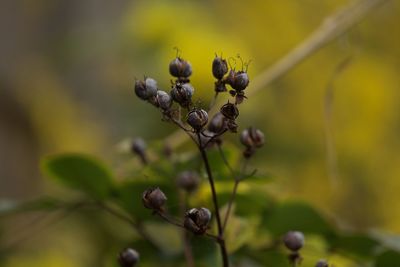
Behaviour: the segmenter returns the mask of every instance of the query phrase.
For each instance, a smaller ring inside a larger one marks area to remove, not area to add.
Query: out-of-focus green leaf
[[[279,251],[275,250],[270,250],[266,251],[248,251],[244,252],[245,255],[252,258],[263,266],[269,266],[286,267],[290,267],[290,266],[287,254],[285,254]]]
[[[0,200],[0,216],[10,214],[21,212],[36,211],[50,211],[59,208],[62,203],[61,201],[55,198],[51,197],[42,197],[37,199],[24,202],[17,201],[13,200]]]
[[[147,222],[144,224],[146,232],[148,233],[151,238],[161,250],[163,253],[170,255],[176,255],[182,252],[182,229],[175,226],[162,221],[159,222]]]
[[[96,199],[104,199],[111,194],[113,186],[111,173],[105,165],[99,160],[91,156],[82,154],[62,154],[60,155],[48,156],[43,159],[41,163],[42,171],[47,175],[52,178],[73,189],[82,191]]]
[[[358,234],[352,234],[350,235],[342,235],[334,237],[333,236],[327,239],[331,246],[331,250],[340,252],[344,254],[348,254],[359,257],[364,258],[368,258],[372,257],[376,254],[379,243],[370,237],[366,235]]]
[[[376,259],[374,267],[395,267],[400,266],[400,253],[395,251],[389,250],[388,250],[379,255]]]
[[[301,202],[284,202],[286,203],[278,204],[269,211],[264,214],[264,227],[277,237],[278,237],[291,230],[297,230],[306,233],[311,233],[325,235],[329,235],[334,234],[334,231],[330,224],[313,208],[309,205]]]
[[[255,236],[257,227],[258,225],[254,222],[245,217],[240,217],[235,215],[235,206],[232,206],[230,216],[225,231],[225,235],[227,246],[229,253],[233,253],[248,242]],[[221,209],[221,218],[225,218],[227,210],[227,205]]]

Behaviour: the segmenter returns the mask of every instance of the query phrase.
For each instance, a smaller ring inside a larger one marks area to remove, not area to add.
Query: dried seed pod
[[[176,83],[173,87],[171,91],[171,96],[173,100],[183,107],[189,107],[190,103],[191,103],[191,99],[194,93],[194,88],[188,83],[183,83],[185,84],[180,83]]]
[[[187,61],[179,57],[177,57],[170,62],[169,67],[169,71],[171,75],[178,78],[182,77],[184,78],[188,78],[192,73],[192,69],[191,64]]]
[[[184,224],[185,228],[194,233],[200,235],[205,233],[208,227],[208,225],[211,219],[211,212],[206,208],[200,208],[198,209],[194,208],[185,213],[185,217]]]
[[[284,236],[283,241],[286,247],[290,250],[294,252],[296,252],[301,249],[304,245],[304,236],[302,232],[296,231],[290,231]]]
[[[157,106],[158,106],[163,110],[167,110],[171,107],[172,103],[172,99],[170,95],[164,91],[159,90],[158,92],[157,90],[156,100]]]
[[[181,188],[190,193],[197,189],[198,186],[200,182],[200,178],[198,173],[193,171],[184,171],[177,175],[177,185]]]
[[[212,71],[213,75],[216,79],[221,80],[228,71],[228,65],[226,60],[216,56],[213,61],[212,66]]]
[[[260,147],[264,144],[264,134],[258,129],[252,127],[246,128],[248,129],[243,130],[240,136],[240,140],[242,144],[249,148]]]
[[[211,132],[216,133],[220,133],[224,131],[227,127],[227,121],[225,117],[222,113],[219,112],[215,114],[208,125],[208,130]]]
[[[138,262],[140,258],[139,253],[135,250],[131,248],[127,248],[120,252],[118,259],[119,265],[122,267],[134,267]]]
[[[316,264],[315,267],[329,267],[329,265],[327,261],[323,259],[319,260]]]
[[[225,82],[222,80],[217,80],[215,83],[215,92],[217,93],[226,92],[227,90]]]
[[[143,192],[142,197],[142,201],[144,206],[149,209],[160,210],[165,203],[167,199],[167,198],[163,192],[157,187],[155,188],[150,188]]]
[[[157,92],[157,83],[154,79],[147,77],[144,81],[140,80],[136,80],[135,83],[135,92],[137,96],[143,100],[147,100],[152,97],[156,96]]]
[[[188,113],[187,122],[195,131],[199,131],[207,124],[208,120],[208,115],[206,111],[202,109],[194,109]]]
[[[236,91],[241,91],[245,90],[249,83],[249,78],[247,72],[241,71],[237,72],[236,72],[231,85],[233,89],[238,90]]]
[[[231,120],[235,120],[238,116],[239,115],[239,111],[236,105],[228,102],[228,103],[223,105],[220,110],[221,113],[227,118]]]

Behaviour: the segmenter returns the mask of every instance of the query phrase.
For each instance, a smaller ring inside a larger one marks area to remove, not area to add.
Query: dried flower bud
[[[170,62],[169,67],[169,71],[172,76],[179,78],[179,77],[188,78],[192,73],[192,69],[191,64],[187,61],[179,57],[177,57]]]
[[[198,186],[200,182],[200,178],[198,173],[193,171],[184,171],[179,174],[177,178],[177,185],[188,192],[193,192]]]
[[[160,210],[165,203],[167,199],[167,198],[163,192],[157,187],[155,188],[150,188],[143,192],[142,197],[142,201],[144,206],[149,209]]]
[[[304,246],[304,236],[302,232],[296,231],[290,231],[284,236],[283,241],[286,247],[290,250],[294,252],[296,252]]]
[[[264,134],[258,129],[251,127],[242,131],[240,138],[241,143],[247,147],[251,148],[256,147],[261,147],[264,143]]]
[[[208,130],[211,132],[216,133],[220,133],[224,131],[227,127],[227,121],[223,114],[219,112],[215,114],[208,125]]]
[[[315,267],[329,267],[329,265],[327,261],[323,259],[319,260],[316,264]]]
[[[191,104],[191,99],[194,93],[194,88],[188,83],[183,83],[185,84],[180,83],[176,83],[173,87],[171,91],[171,95],[172,99],[183,107],[187,107]]]
[[[157,106],[164,110],[168,110],[171,107],[172,103],[172,99],[170,95],[164,91],[159,90],[158,92],[157,90],[156,100]]]
[[[199,131],[207,124],[208,120],[208,115],[206,111],[202,109],[194,109],[188,113],[187,122],[194,130]]]
[[[194,233],[200,235],[205,233],[208,227],[208,225],[211,219],[211,212],[206,208],[200,208],[198,209],[194,208],[185,213],[185,217],[184,224],[185,228]]]
[[[236,105],[228,102],[228,103],[222,106],[220,110],[221,113],[227,118],[231,120],[235,120],[238,116],[239,115],[239,111]]]
[[[118,259],[119,265],[122,267],[134,267],[137,263],[139,260],[139,253],[135,250],[131,248],[126,248],[128,249],[125,249],[119,254]]]
[[[226,60],[216,56],[213,61],[212,66],[212,71],[213,75],[216,79],[221,80],[223,77],[228,71],[228,65]]]
[[[144,81],[140,80],[136,80],[135,83],[135,92],[138,97],[144,100],[148,100],[151,97],[156,96],[157,92],[157,83],[154,79],[150,78],[146,78]]]

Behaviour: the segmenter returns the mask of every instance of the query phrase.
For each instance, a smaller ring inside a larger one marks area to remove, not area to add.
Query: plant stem
[[[194,259],[192,249],[189,238],[188,232],[184,229],[182,232],[182,239],[183,243],[184,253],[188,267],[195,267]],[[181,205],[180,206],[180,212],[183,218],[185,214],[188,195],[184,192],[179,192],[179,197]]]
[[[232,207],[233,204],[236,197],[237,192],[239,184],[241,180],[245,173],[247,165],[248,160],[246,159],[243,164],[241,172],[239,177],[235,177],[235,181],[233,189],[230,200],[229,199],[227,211],[225,217],[223,225],[223,230],[225,230],[230,214]]]
[[[211,188],[212,198],[214,206],[215,214],[217,222],[218,232],[218,244],[220,245],[221,253],[223,261],[223,266],[225,267],[229,267],[229,263],[228,256],[225,244],[225,241],[223,237],[223,229],[220,216],[217,195],[215,188],[214,181],[211,170],[206,152],[204,147],[202,146],[201,141],[200,133],[197,133],[198,140],[199,144],[198,147],[200,151],[206,170],[209,182]]]

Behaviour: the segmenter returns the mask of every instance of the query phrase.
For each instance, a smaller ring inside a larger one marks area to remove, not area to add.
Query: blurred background
[[[116,146],[123,139],[141,136],[150,142],[164,138],[174,131],[174,127],[162,122],[158,111],[138,100],[133,93],[134,79],[147,75],[156,79],[162,89],[169,89],[168,63],[176,54],[174,47],[179,47],[183,57],[191,62],[194,70],[192,81],[198,98],[210,100],[213,95],[213,78],[211,74],[211,63],[216,53],[234,57],[239,53],[245,60],[252,60],[249,70],[250,80],[274,63],[310,34],[327,16],[349,2],[344,0],[220,1],[113,1],[12,0],[0,2],[0,163],[0,199],[27,200],[60,192],[56,186],[41,176],[38,165],[41,156],[61,152],[83,152],[95,154],[115,167],[117,157]],[[242,105],[239,123],[243,128],[254,124],[266,133],[266,146],[258,153],[255,165],[275,177],[270,189],[279,199],[301,199],[311,203],[346,227],[363,230],[377,229],[400,234],[400,203],[398,194],[400,187],[400,78],[400,5],[398,1],[389,1],[348,32],[308,58],[272,84],[253,95]],[[92,264],[101,253],[89,245],[106,239],[110,229],[89,233],[71,218],[50,225],[18,244],[19,252],[5,257],[2,266],[101,266]],[[22,218],[0,224],[0,236],[4,236],[5,245],[13,243],[14,236],[22,230],[29,232],[30,220]],[[351,57],[348,65],[334,81],[331,120],[327,120],[325,98],[327,88],[337,65]],[[337,160],[334,170],[328,162],[326,132],[327,124],[331,131],[330,142]],[[88,217],[85,223],[89,226],[94,217]]]

